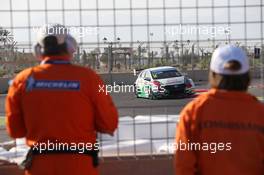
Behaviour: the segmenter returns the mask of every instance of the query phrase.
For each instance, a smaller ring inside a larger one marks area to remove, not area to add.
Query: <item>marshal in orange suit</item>
[[[176,175],[264,175],[264,105],[253,96],[246,92],[250,82],[249,65],[249,61],[244,51],[240,48],[235,46],[228,45],[218,48],[213,54],[210,67],[210,84],[212,88],[209,92],[201,95],[185,107],[181,113],[180,120],[176,135],[176,142],[177,150],[175,154],[175,161]],[[179,146],[184,144],[189,146]]]
[[[28,145],[32,147],[40,143],[66,143],[70,145],[92,145],[93,148],[96,144],[96,136],[97,132],[106,133],[112,135],[117,127],[118,123],[118,114],[115,106],[109,94],[100,92],[100,88],[104,85],[99,76],[93,71],[86,68],[71,64],[70,60],[77,46],[76,42],[72,36],[68,34],[66,28],[60,25],[46,25],[41,29],[35,49],[36,56],[41,60],[41,64],[23,71],[17,75],[9,89],[6,101],[6,115],[7,131],[12,138],[18,138],[25,137]],[[57,152],[47,154],[33,154],[32,159],[31,166],[25,170],[25,174],[30,175],[88,175],[98,175],[97,166],[95,166],[93,157],[88,154],[83,154],[69,151],[67,152]]]

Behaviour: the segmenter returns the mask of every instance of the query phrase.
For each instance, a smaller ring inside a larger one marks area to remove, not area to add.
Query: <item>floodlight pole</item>
[[[114,44],[118,44],[120,43],[120,39],[118,36],[117,41],[118,42],[108,42],[106,37],[104,37],[103,40],[105,44],[108,44],[108,73],[110,74],[112,72],[113,68],[113,46]]]
[[[108,42],[106,37],[104,37],[103,40],[105,44],[108,44],[108,73],[110,77],[110,81],[112,85],[112,78],[113,62],[113,46],[114,44],[118,44],[120,43],[120,39],[118,36],[117,41],[118,42]]]

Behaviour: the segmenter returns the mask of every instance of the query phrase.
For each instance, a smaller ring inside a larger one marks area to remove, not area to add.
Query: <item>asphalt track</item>
[[[192,98],[170,99],[151,100],[142,98],[136,98],[134,94],[132,92],[128,92],[124,93],[120,92],[122,93],[112,93],[111,95],[113,98],[114,103],[115,103],[118,108],[120,116],[124,116],[147,115],[171,114],[176,115],[174,114],[179,114],[180,112],[186,104],[192,100],[194,99]],[[260,80],[253,80],[250,87],[249,92],[260,99],[261,100],[263,100],[263,95],[264,87]],[[209,89],[209,85],[205,82],[197,84],[196,85],[196,90],[199,91],[203,91],[207,89]]]
[[[152,100],[141,98],[136,98],[133,92],[119,92],[117,93],[111,93],[113,100],[119,111],[120,117],[125,116],[148,115],[171,114],[179,114],[179,113],[185,105],[193,99],[193,98],[164,99],[156,100]],[[262,95],[263,97],[263,92],[264,88],[260,81],[254,80],[256,81],[253,81],[251,86],[249,90],[250,93],[256,96],[261,98]],[[4,107],[5,95],[0,95],[0,116],[4,116]],[[209,87],[205,81],[204,83],[200,83],[196,85],[196,90],[201,90],[208,89]]]

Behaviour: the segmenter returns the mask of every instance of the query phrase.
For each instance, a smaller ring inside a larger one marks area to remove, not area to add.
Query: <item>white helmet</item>
[[[37,36],[37,42],[34,47],[34,53],[37,58],[41,58],[41,57],[43,54],[44,43],[43,43],[45,38],[48,36],[55,36],[57,39],[58,44],[62,44],[66,43],[68,53],[71,54],[77,51],[77,43],[75,39],[71,36],[69,32],[71,32],[65,26],[58,24],[47,24],[45,25],[39,29]]]

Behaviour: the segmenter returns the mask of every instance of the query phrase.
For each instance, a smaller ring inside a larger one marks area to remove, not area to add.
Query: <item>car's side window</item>
[[[147,71],[145,71],[141,73],[141,78],[145,78],[146,72]]]
[[[146,71],[145,78],[151,78],[151,75],[149,71]]]
[[[142,73],[144,72],[140,72],[138,76],[140,79],[142,77]]]

